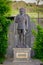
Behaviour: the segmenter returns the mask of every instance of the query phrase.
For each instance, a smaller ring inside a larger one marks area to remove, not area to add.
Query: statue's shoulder
[[[31,17],[27,14],[23,15],[27,18],[29,18]]]
[[[15,22],[17,23],[19,20],[19,14],[15,16]]]
[[[15,16],[17,17],[17,18],[21,16],[19,14]]]
[[[19,14],[15,16],[15,20],[18,21],[19,17],[20,17]]]

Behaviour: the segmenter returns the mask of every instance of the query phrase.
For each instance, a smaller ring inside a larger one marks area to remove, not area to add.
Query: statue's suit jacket
[[[15,22],[18,23],[18,29],[26,29],[30,30],[30,17],[26,14],[22,14],[24,15],[17,15],[15,18]]]

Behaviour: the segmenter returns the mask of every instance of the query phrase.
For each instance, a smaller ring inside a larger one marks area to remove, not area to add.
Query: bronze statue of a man
[[[17,29],[19,37],[19,41],[16,47],[21,48],[26,48],[27,46],[27,44],[25,42],[25,36],[27,32],[31,33],[31,28],[30,21],[30,17],[26,14],[25,9],[26,8],[20,8],[19,12],[21,13],[19,14],[15,17],[15,23],[18,23],[18,25]],[[29,44],[28,47],[30,47]],[[29,43],[30,45],[30,42]]]

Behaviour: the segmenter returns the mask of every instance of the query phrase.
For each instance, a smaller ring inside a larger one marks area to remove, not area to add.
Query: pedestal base
[[[14,55],[14,59],[13,62],[26,62],[30,60],[31,56],[31,48],[13,48]]]

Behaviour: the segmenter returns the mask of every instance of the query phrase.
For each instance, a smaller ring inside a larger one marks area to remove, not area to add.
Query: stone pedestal
[[[14,58],[13,62],[26,62],[30,60],[31,56],[31,48],[13,48]]]

